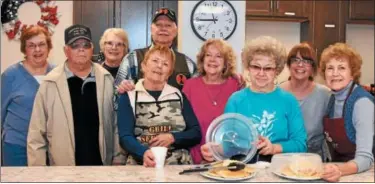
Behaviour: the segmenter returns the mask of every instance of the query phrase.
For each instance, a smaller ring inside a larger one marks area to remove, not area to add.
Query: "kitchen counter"
[[[192,167],[188,165],[183,166],[166,166],[162,169],[148,168],[141,166],[111,166],[87,167],[81,166],[77,167],[65,166],[43,167],[1,167],[1,182],[212,182],[216,181],[204,177],[197,173],[192,173],[181,175],[177,174],[184,169]],[[293,182],[293,180],[288,180],[277,176],[269,171],[271,169],[258,169],[257,173],[254,177],[243,181],[246,182]],[[343,182],[374,182],[374,166],[368,171],[363,173],[342,177],[340,181]],[[318,182],[322,182],[322,180],[318,180]]]

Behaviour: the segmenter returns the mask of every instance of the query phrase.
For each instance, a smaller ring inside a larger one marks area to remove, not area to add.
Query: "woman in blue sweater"
[[[271,37],[262,36],[255,39],[248,43],[244,49],[242,54],[244,67],[249,72],[250,86],[232,94],[227,103],[225,109],[225,113],[238,113],[246,116],[254,120],[255,126],[260,136],[257,146],[259,154],[259,160],[270,161],[272,156],[277,153],[300,152],[306,152],[306,140],[307,136],[305,130],[303,117],[297,100],[292,94],[276,86],[274,81],[278,75],[283,70],[286,59],[286,48],[278,41]],[[212,152],[211,154],[206,144],[201,149],[203,157],[209,161],[213,161]]]
[[[1,76],[1,114],[2,142],[2,166],[27,166],[27,161],[26,142],[30,119],[36,92],[42,79],[53,67],[47,62],[47,58],[52,47],[51,37],[48,31],[41,27],[37,26],[32,26],[23,32],[20,39],[21,45],[21,52],[25,55],[25,59],[11,66],[4,71]]]
[[[327,115],[324,119],[324,130],[330,150],[331,156],[333,162],[345,162],[342,164],[327,164],[324,171],[323,178],[328,181],[339,181],[341,176],[362,172],[370,169],[374,161],[374,97],[366,91],[358,84],[361,73],[361,69],[362,61],[361,57],[354,49],[343,43],[337,43],[330,46],[324,50],[321,57],[320,66],[322,74],[326,81],[327,86],[332,90],[332,95],[328,105]]]

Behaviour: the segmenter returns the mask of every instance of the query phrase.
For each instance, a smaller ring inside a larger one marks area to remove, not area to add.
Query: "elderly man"
[[[140,64],[144,58],[146,52],[154,45],[163,45],[171,48],[176,56],[176,61],[174,70],[168,81],[168,84],[181,90],[186,79],[188,79],[194,75],[197,71],[195,63],[189,58],[185,55],[177,51],[172,48],[173,41],[177,35],[177,20],[175,12],[173,10],[166,8],[162,8],[157,10],[153,18],[151,28],[151,34],[152,42],[151,46],[144,48],[135,50],[127,55],[123,60],[115,80],[115,85],[118,89],[121,94],[125,91],[129,91],[134,89],[134,84],[139,80],[137,79],[143,78],[143,73],[140,69]]]
[[[45,165],[62,166],[101,165],[105,165],[118,164],[124,161],[120,153],[119,141],[113,106],[113,76],[99,65],[91,62],[91,58],[93,53],[93,45],[91,39],[91,33],[90,29],[82,25],[73,25],[65,30],[65,43],[64,52],[68,60],[54,69],[46,76],[36,95],[34,106],[30,123],[27,141],[28,166],[41,166]]]

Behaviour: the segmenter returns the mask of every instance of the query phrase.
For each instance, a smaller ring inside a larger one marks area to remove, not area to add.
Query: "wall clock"
[[[210,38],[220,38],[226,40],[231,37],[235,30],[237,25],[237,16],[236,11],[230,2],[226,0],[203,0],[196,4],[192,11],[190,19],[191,25],[193,31],[197,37],[204,41]]]

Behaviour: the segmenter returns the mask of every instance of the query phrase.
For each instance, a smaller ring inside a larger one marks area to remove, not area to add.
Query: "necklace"
[[[222,90],[222,87],[219,88],[219,91],[213,98],[208,87],[203,78],[202,76],[202,82],[205,89],[209,98],[212,103],[213,106],[217,106],[218,105],[217,100],[217,98],[220,94]],[[226,80],[223,83],[219,84],[217,85],[219,85],[223,84]]]

